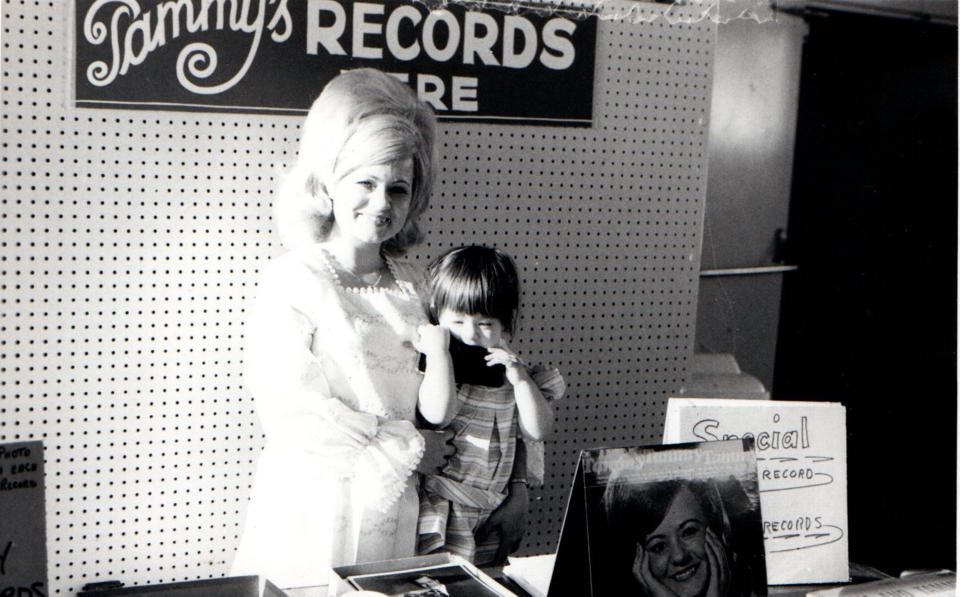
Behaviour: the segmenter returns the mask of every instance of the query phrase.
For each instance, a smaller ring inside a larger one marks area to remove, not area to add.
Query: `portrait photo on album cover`
[[[735,445],[730,467],[724,466],[724,458],[715,458],[712,451],[704,452],[707,443],[601,451],[599,463],[605,460],[612,466],[598,466],[586,474],[586,494],[591,583],[594,595],[633,595],[649,597],[749,597],[767,594],[762,526],[756,471],[743,463],[755,462],[752,450],[742,450],[743,442],[716,442]]]

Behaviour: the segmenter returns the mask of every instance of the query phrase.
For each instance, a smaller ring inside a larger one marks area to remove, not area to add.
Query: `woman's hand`
[[[511,483],[508,494],[500,506],[495,509],[488,519],[478,530],[476,534],[476,544],[481,544],[493,533],[499,534],[499,545],[491,565],[499,565],[504,563],[508,555],[518,549],[525,533],[526,519],[529,502],[529,491],[525,483]]]
[[[677,597],[677,595],[656,578],[650,569],[650,559],[648,553],[638,542],[632,572],[634,577],[644,590],[649,597]]]
[[[524,381],[531,381],[523,362],[517,354],[511,350],[505,341],[501,341],[500,346],[488,349],[488,354],[484,357],[488,366],[503,365],[506,370],[506,376],[507,380],[511,385],[515,386]]]
[[[705,597],[723,597],[727,596],[729,577],[729,565],[726,550],[721,542],[709,526],[706,531],[705,549],[709,566],[710,577],[707,591]]]
[[[435,325],[426,324],[418,326],[419,339],[415,346],[417,350],[429,356],[434,355],[443,355],[447,354],[449,349],[450,335],[448,329]]]
[[[446,464],[447,458],[455,453],[455,447],[449,442],[453,439],[454,435],[453,431],[449,430],[431,431],[433,430],[419,430],[425,442],[425,447],[423,456],[417,467],[417,472],[424,474],[438,474],[441,468]]]

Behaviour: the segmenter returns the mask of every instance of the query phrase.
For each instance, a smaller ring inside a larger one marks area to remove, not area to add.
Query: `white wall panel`
[[[70,105],[71,19],[59,2],[4,0],[2,7],[2,182],[0,186],[0,442],[39,438],[45,442],[50,595],[71,595],[86,582],[117,578],[131,584],[222,576],[229,570],[262,437],[251,400],[240,382],[244,312],[263,263],[279,251],[269,211],[278,171],[294,160],[301,118],[281,116],[75,109]],[[526,554],[554,550],[573,464],[581,447],[659,441],[665,398],[682,384],[693,341],[706,165],[706,135],[716,26],[673,10],[671,19],[659,17],[662,5],[607,4],[599,26],[592,129],[442,123],[440,181],[425,223],[430,239],[410,255],[422,263],[451,245],[475,242],[498,245],[517,257],[525,287],[517,346],[526,359],[560,367],[569,384],[569,398],[557,408],[557,434],[548,445],[548,479],[532,506]],[[613,16],[628,5],[631,23]]]

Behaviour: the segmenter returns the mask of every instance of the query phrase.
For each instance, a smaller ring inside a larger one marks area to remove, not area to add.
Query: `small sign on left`
[[[43,446],[41,441],[20,442],[0,444],[0,595],[14,595],[18,597],[46,597],[49,593],[47,581],[47,568],[43,458]]]

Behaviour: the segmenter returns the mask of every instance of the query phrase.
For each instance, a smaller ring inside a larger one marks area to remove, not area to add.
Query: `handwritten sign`
[[[768,579],[769,584],[791,584],[847,581],[848,577],[845,408],[836,403],[798,402],[753,400],[671,398],[668,403],[663,440],[667,443],[722,440],[751,437],[755,440]]]
[[[0,444],[0,597],[46,597],[48,593],[46,561],[44,484],[42,442],[38,441]]]
[[[200,0],[76,0],[76,103],[79,107],[229,111],[303,115],[322,87],[342,70],[369,66],[392,74],[411,85],[436,111],[441,120],[580,126],[591,126],[597,17],[583,10],[550,5],[547,9],[490,0],[475,3],[386,0],[363,2],[340,0],[235,0],[229,3]]]

